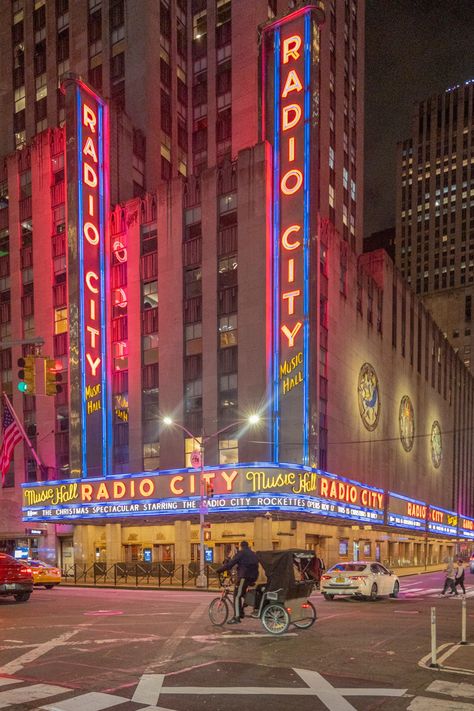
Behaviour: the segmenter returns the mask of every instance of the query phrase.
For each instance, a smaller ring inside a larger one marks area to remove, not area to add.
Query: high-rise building
[[[472,368],[471,306],[474,292],[474,212],[472,207],[474,194],[474,82],[470,80],[416,104],[413,117],[411,137],[398,145],[397,172],[396,262],[402,274],[417,294],[422,295],[423,300],[467,367]]]
[[[291,3],[260,0],[194,0],[190,2],[69,2],[71,45],[87,56],[69,63],[64,102],[66,126],[32,128],[21,151],[7,146],[1,181],[3,200],[0,209],[0,338],[7,342],[0,364],[2,386],[25,423],[45,467],[39,473],[19,444],[1,496],[10,514],[0,540],[20,541],[26,525],[20,521],[22,494],[28,540],[44,551],[57,549],[63,563],[146,559],[182,563],[198,560],[198,515],[203,480],[216,560],[244,533],[258,547],[320,545],[325,557],[372,555],[383,560],[437,561],[453,551],[452,539],[472,514],[472,407],[474,384],[428,314],[381,252],[362,255],[364,2]],[[16,389],[16,359],[36,351],[29,339],[44,338],[42,355],[52,356],[62,377],[63,390],[53,398],[44,396],[39,357],[36,394],[25,395]],[[83,22],[74,24],[75,13],[94,15],[94,58],[104,51],[102,97],[95,93],[99,73],[88,73],[88,85],[74,75],[98,68],[88,64]],[[54,34],[65,3],[14,3],[13,26],[43,7]],[[119,94],[106,67],[115,56],[109,33],[112,19],[123,70],[124,84]],[[137,181],[134,142],[124,143],[127,134],[142,139],[142,181]],[[243,425],[248,414],[258,412],[263,420],[258,431]],[[110,140],[110,168],[106,158],[107,136]],[[434,535],[426,549],[424,532]],[[106,204],[108,179],[112,205]],[[408,539],[406,530],[422,532]],[[59,68],[50,64],[56,82]]]

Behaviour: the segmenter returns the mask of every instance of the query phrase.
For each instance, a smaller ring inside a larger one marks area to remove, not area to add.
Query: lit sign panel
[[[108,116],[105,101],[78,78],[71,76],[65,82],[67,119],[66,124],[68,212],[68,274],[70,333],[70,454],[71,474],[82,477],[95,476],[108,472],[108,433],[110,417],[107,396],[107,378],[106,283],[105,254],[108,192],[107,187],[107,152]]]
[[[401,495],[389,492],[388,498],[387,515],[387,524],[391,526],[421,530],[423,533],[426,529],[426,522],[428,507],[426,503],[405,497]]]
[[[457,528],[458,524],[458,517],[456,512],[448,511],[437,507],[429,506],[428,509],[428,531],[432,533],[437,534],[453,536],[457,536],[458,532]]]
[[[459,529],[458,527],[459,535],[462,537],[474,539],[474,519],[468,518],[464,516],[460,516],[459,519]]]
[[[204,469],[203,476],[205,484],[212,484],[214,495],[206,500],[205,508],[208,514],[223,512],[247,512],[273,509],[383,524],[384,519],[384,495],[382,491],[343,478],[301,467],[272,467],[266,463],[246,466]],[[117,477],[25,485],[23,489],[23,509],[25,520],[42,520],[51,521],[118,516],[152,515],[188,513],[199,513],[199,473],[194,470],[175,470],[171,472],[154,473]]]
[[[263,80],[263,137],[272,144],[272,160],[268,164],[272,185],[272,222],[273,344],[272,380],[274,460],[314,464],[315,434],[310,425],[311,409],[314,405],[317,379],[317,363],[312,342],[318,329],[315,282],[317,271],[314,267],[316,254],[315,229],[316,204],[315,195],[316,176],[315,163],[317,152],[317,113],[315,109],[319,53],[317,39],[319,31],[315,19],[315,7],[308,6],[264,28],[262,60]]]

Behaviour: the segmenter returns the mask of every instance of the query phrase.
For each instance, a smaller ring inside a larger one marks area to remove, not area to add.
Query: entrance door
[[[360,546],[359,541],[353,541],[353,559],[354,561],[358,561],[360,558],[359,559],[360,553]]]
[[[73,537],[66,537],[64,538],[60,538],[60,548],[59,552],[60,556],[59,564],[62,570],[67,574],[72,570],[74,563],[74,552]]]

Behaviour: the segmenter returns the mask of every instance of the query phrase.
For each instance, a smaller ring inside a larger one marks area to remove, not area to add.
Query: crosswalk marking
[[[165,677],[163,674],[153,674],[147,673],[141,677],[132,699],[132,701],[153,705],[157,703]]]
[[[8,708],[10,705],[30,702],[69,692],[70,689],[63,687],[44,684],[36,684],[31,686],[2,691],[0,693],[0,708]]]
[[[442,680],[438,680],[431,683],[426,690],[430,692],[452,696],[453,698],[460,697],[474,699],[474,685],[465,683],[458,683]]]
[[[11,685],[20,683],[20,680],[16,680],[11,678],[4,677],[0,677],[0,687],[3,686]]]
[[[406,711],[474,711],[474,705],[467,703],[456,701],[450,701],[434,699],[431,697],[426,697],[416,696],[411,702]]]
[[[126,698],[98,692],[91,692],[51,705],[40,707],[44,711],[99,711],[110,708],[114,706],[128,702],[130,700]]]

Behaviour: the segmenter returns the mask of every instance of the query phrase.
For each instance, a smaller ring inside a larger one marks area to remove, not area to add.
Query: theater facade
[[[69,361],[68,366],[69,467],[65,478],[22,485],[22,518],[27,531],[37,531],[39,552],[64,564],[129,561],[188,563],[199,559],[199,513],[205,514],[206,561],[219,562],[244,537],[257,549],[300,547],[314,549],[327,561],[373,558],[391,565],[436,565],[455,553],[467,553],[474,546],[473,379],[438,327],[382,251],[359,255],[356,241],[338,233],[320,203],[331,160],[326,131],[328,109],[320,99],[319,51],[323,16],[317,7],[308,5],[261,29],[260,142],[239,151],[233,160],[187,180],[175,178],[152,194],[118,205],[107,216],[107,108],[102,99],[76,77],[68,79],[66,139]],[[243,418],[257,411],[262,423],[256,430],[241,427]],[[45,170],[51,144],[48,134],[41,145],[42,159],[36,170]],[[191,467],[191,454],[198,448],[206,455]],[[163,427],[163,416],[171,416],[179,427]],[[351,215],[344,215],[351,237]]]

